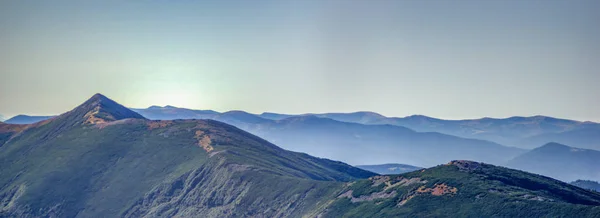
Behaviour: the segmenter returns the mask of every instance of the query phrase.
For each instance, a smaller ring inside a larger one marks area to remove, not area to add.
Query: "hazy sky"
[[[449,119],[541,114],[573,119],[600,121],[600,0],[504,0],[444,1],[422,0],[356,1],[305,0],[287,1],[193,1],[189,0],[167,1],[160,0],[120,1],[4,1],[0,3],[0,114],[11,116],[18,114],[48,115],[65,112],[99,92],[129,107],[147,107],[151,105],[166,105],[222,111],[238,109],[254,112],[272,111],[285,113],[375,111],[390,116],[420,114]]]

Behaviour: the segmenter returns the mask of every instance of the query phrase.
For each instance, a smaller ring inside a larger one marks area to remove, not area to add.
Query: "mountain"
[[[523,145],[542,144],[549,142],[555,142],[563,144],[571,145],[576,147],[596,150],[600,150],[600,124],[589,122],[585,122],[578,128],[568,131],[556,133],[548,133],[534,136],[523,139],[521,142]]]
[[[583,180],[577,180],[570,183],[570,184],[578,187],[590,190],[594,190],[595,191],[600,192],[600,183],[596,182],[597,181]]]
[[[344,113],[332,113],[318,114],[314,114],[314,116],[323,118],[327,118],[339,121],[366,124],[389,124],[385,122],[388,118],[384,116],[374,112],[360,111],[362,112]]]
[[[54,116],[34,116],[22,115],[18,115],[16,116],[11,118],[3,122],[10,124],[30,124],[46,120],[51,118]]]
[[[173,106],[167,106],[163,107],[157,106],[152,106],[145,109],[130,109],[151,120],[164,120],[187,119],[205,119],[210,116],[218,114],[218,112],[210,110],[194,110],[182,108],[178,108]]]
[[[585,122],[542,116],[521,117],[517,116],[506,118],[489,118],[458,120],[446,120],[420,115],[416,115],[398,118],[396,117],[388,117],[372,112],[356,112],[352,113],[337,113],[305,114],[324,118],[328,118],[344,122],[350,122],[371,125],[376,125],[387,124],[406,127],[421,132],[436,132],[466,138],[480,139],[494,142],[505,145],[514,146],[522,148],[531,149],[543,144],[551,142],[557,142],[572,145],[578,147],[600,150],[600,124],[591,122]],[[276,120],[303,115],[293,115],[269,113],[264,113],[259,116],[264,118]]]
[[[400,175],[382,176],[338,162],[282,149],[258,137],[233,126],[213,120],[185,120],[157,121],[149,120],[101,95],[97,95],[74,109],[57,117],[30,125],[0,124],[0,130],[9,135],[0,148],[0,217],[399,217],[467,216],[530,217],[594,217],[600,214],[600,194],[583,189],[545,177],[500,167],[469,161],[453,161],[448,164]]]
[[[424,168],[403,164],[381,164],[379,165],[360,165],[356,166],[356,167],[383,175],[400,174],[414,171],[419,170]]]
[[[231,111],[220,113],[202,116],[206,119],[211,119],[227,123],[235,126],[281,146],[286,149],[302,152],[321,157],[339,160],[353,164],[366,164],[380,162],[400,162],[421,166],[433,166],[455,159],[469,159],[499,164],[503,163],[524,152],[525,150],[503,146],[495,143],[480,140],[466,139],[438,133],[419,133],[404,127],[389,125],[366,125],[350,122],[343,122],[327,118],[311,115],[284,117],[286,115],[268,114],[257,115],[241,111]],[[368,112],[358,112],[353,116],[362,119],[367,119],[382,116]],[[264,117],[279,117],[284,119],[276,120],[268,119]],[[340,116],[346,116],[343,114],[332,114],[331,117]],[[365,152],[371,155],[364,156]]]
[[[259,116],[266,119],[277,120],[283,119],[295,116],[297,115],[294,115],[282,114],[267,112],[263,112],[265,113],[261,113]]]
[[[230,125],[210,120],[151,121],[107,98],[98,94],[78,107],[53,119],[30,125],[0,124],[3,140],[0,149],[0,202],[0,217],[103,217],[174,216],[187,217],[200,215],[217,216],[296,216],[305,212],[321,201],[320,197],[334,191],[342,186],[343,182],[377,175],[340,162],[317,158],[301,153],[286,151],[266,141]]]
[[[370,125],[342,122],[326,118],[321,118],[314,116],[298,116],[275,121],[265,122],[242,129],[266,139],[287,149],[306,152],[312,155],[334,159],[357,165],[381,162],[402,162],[407,164],[419,166],[433,166],[455,159],[468,159],[499,164],[503,163],[526,151],[521,149],[508,147],[482,140],[466,139],[438,133],[420,133],[404,127],[389,125]]]
[[[388,124],[402,126],[410,128],[420,132],[437,132],[461,137],[486,140],[505,145],[514,146],[522,148],[531,149],[543,144],[551,142],[558,142],[567,143],[578,147],[594,149],[600,149],[600,123],[584,122],[543,116],[521,117],[518,116],[500,119],[496,118],[466,119],[468,120],[444,120],[420,115],[416,115],[400,118],[385,118],[375,119],[365,122],[360,120],[342,119],[337,116],[330,116],[333,119],[338,119],[342,121],[347,121],[365,124]],[[328,114],[324,114],[323,116],[329,116]]]
[[[162,107],[155,106],[145,109],[132,109],[150,119],[210,119],[220,121],[235,126],[279,145],[286,149],[301,152],[305,152],[319,157],[335,159],[354,164],[369,164],[383,161],[388,162],[400,162],[421,166],[432,166],[455,159],[469,159],[497,164],[501,164],[526,151],[481,140],[466,139],[434,132],[422,133],[413,131],[404,127],[392,125],[365,125],[352,122],[342,122],[330,118],[350,117],[366,120],[384,117],[371,112],[360,112],[349,114],[336,113],[328,114],[327,117],[313,115],[293,116],[278,120],[267,119],[262,116],[241,111],[231,111],[220,113],[213,111],[184,109],[170,106]],[[365,156],[363,152],[370,152],[372,156]],[[276,114],[271,116],[280,116]]]
[[[585,190],[550,178],[510,169],[486,164],[468,161],[452,161],[445,165],[399,175],[376,176],[366,180],[359,180],[342,189],[334,200],[325,207],[323,217],[600,217],[600,193]]]
[[[600,180],[600,151],[576,148],[556,143],[549,143],[523,154],[509,161],[506,166],[548,176],[565,181],[572,181],[579,179]]]
[[[5,121],[5,117],[4,116],[0,114],[0,122],[1,122]]]

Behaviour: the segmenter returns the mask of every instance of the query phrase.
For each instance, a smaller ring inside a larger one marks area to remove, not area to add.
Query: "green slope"
[[[5,133],[0,152],[0,217],[317,217],[445,217],[600,217],[600,194],[573,186],[545,177],[500,167],[465,161],[455,161],[450,164],[399,175],[381,176],[342,163],[284,150],[260,138],[224,123],[208,120],[150,121],[103,96],[98,95],[71,111],[47,121],[25,126],[0,124],[0,132]]]
[[[365,178],[375,174],[338,162],[316,158],[300,153],[286,151],[259,138],[229,125],[214,121],[206,120],[149,121],[104,97],[97,95],[75,109],[47,122],[27,127],[0,147],[0,203],[0,216],[15,217],[111,217],[130,214],[140,201],[165,186],[176,187],[185,178],[191,178],[200,172],[212,175],[210,181],[191,181],[195,188],[202,187],[206,195],[196,195],[191,197],[217,196],[221,198],[234,198],[236,203],[240,201],[254,202],[256,193],[265,202],[243,204],[244,211],[258,210],[281,204],[293,203],[294,193],[327,192],[342,184],[334,181],[347,181],[359,178]],[[226,202],[216,200],[205,205],[206,212],[226,210],[218,208]],[[289,195],[276,192],[270,196],[263,192],[279,186],[286,186],[278,190],[286,189]],[[244,188],[251,188],[243,192],[228,196],[225,190]],[[304,199],[314,206],[316,197],[302,195],[295,199]],[[292,207],[286,212],[302,211],[300,207]],[[232,208],[226,211],[232,213],[239,209]],[[179,192],[173,191],[164,195],[168,196]]]
[[[357,181],[345,188],[324,212],[325,217],[482,217],[600,217],[600,193],[588,191],[550,178],[501,167],[469,161],[454,161],[449,164],[404,174],[391,176],[379,176],[366,180]]]

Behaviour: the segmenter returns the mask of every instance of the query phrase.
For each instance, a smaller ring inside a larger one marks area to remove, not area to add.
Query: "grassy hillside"
[[[449,164],[400,175],[386,176],[379,176],[355,182],[344,188],[341,192],[322,213],[323,217],[600,217],[600,193],[592,192],[545,177],[506,168],[468,161],[454,161]]]
[[[286,151],[257,137],[229,125],[215,121],[204,120],[154,121],[141,119],[136,114],[102,96],[91,99],[79,107],[56,118],[13,134],[0,148],[0,196],[1,207],[0,216],[16,217],[106,217],[123,216],[134,213],[143,214],[147,205],[138,205],[146,199],[162,200],[148,210],[156,214],[164,199],[177,194],[187,194],[186,199],[201,198],[206,201],[206,205],[193,205],[202,208],[207,215],[221,210],[227,213],[245,213],[263,208],[278,207],[295,202],[315,205],[318,197],[340,186],[342,182],[376,175],[339,162],[316,158],[300,153]],[[268,216],[283,212],[287,214],[300,213],[304,207],[292,207],[287,210],[272,211],[263,215]],[[200,190],[205,194],[199,195],[181,192],[183,183],[188,188]],[[233,199],[236,207],[222,208],[231,203],[222,199]],[[168,186],[168,192],[159,192]],[[175,214],[186,214],[179,210]],[[289,194],[285,194],[283,186]],[[215,200],[207,196],[215,196]],[[317,194],[304,195],[313,192]]]

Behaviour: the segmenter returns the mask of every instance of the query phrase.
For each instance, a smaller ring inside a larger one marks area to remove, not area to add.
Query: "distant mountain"
[[[277,120],[283,119],[295,116],[297,115],[280,114],[276,113],[265,112],[259,115],[259,116],[266,119]]]
[[[534,136],[523,139],[521,142],[522,145],[543,144],[549,142],[555,142],[563,144],[571,145],[577,147],[591,149],[596,150],[600,150],[600,125],[596,123],[587,122],[582,124],[577,128],[573,130],[563,132],[555,133],[548,133]]]
[[[30,124],[46,120],[51,118],[54,116],[34,116],[22,115],[18,115],[16,116],[11,118],[5,121],[4,122],[4,123],[15,124]]]
[[[0,114],[0,122],[1,122],[5,121],[5,117],[4,116]]]
[[[400,175],[382,176],[338,162],[282,149],[260,138],[228,124],[211,120],[190,120],[152,121],[101,95],[96,95],[80,106],[55,118],[29,125],[21,125],[0,123],[0,133],[4,134],[0,150],[0,217],[427,217],[448,216],[471,217],[592,217],[600,215],[600,194],[545,177],[491,165],[468,161],[453,161],[448,164]],[[325,118],[306,118],[304,123],[294,119],[283,122],[289,125],[319,123]],[[232,113],[230,117],[249,118],[246,114]],[[325,124],[336,132],[336,123]],[[364,151],[365,156],[372,154]]]
[[[343,182],[377,175],[340,162],[317,158],[301,153],[286,151],[266,141],[230,125],[210,120],[151,121],[107,98],[98,94],[75,109],[47,121],[29,125],[0,124],[0,133],[4,132],[0,155],[0,202],[5,202],[0,209],[0,217],[180,217],[245,217],[249,216],[268,217],[297,217],[315,210],[323,197],[333,194],[343,186]]]
[[[600,123],[584,122],[543,116],[498,118],[489,118],[458,120],[447,120],[418,115],[399,118],[395,117],[386,117],[380,114],[368,111],[348,113],[331,113],[294,115],[266,112],[259,115],[252,114],[241,111],[231,111],[235,112],[241,112],[265,119],[276,121],[293,117],[298,117],[310,115],[321,118],[327,118],[339,121],[356,123],[368,125],[392,125],[406,127],[421,132],[436,132],[465,138],[478,139],[495,142],[503,145],[529,149],[551,142],[556,142],[582,148],[600,150]],[[154,120],[195,119],[214,119],[222,113],[210,110],[194,110],[169,106],[162,107],[154,106],[144,109],[132,109],[147,118]],[[238,123],[233,125],[247,125],[247,122],[237,122],[235,118],[229,121]],[[31,122],[20,122],[25,124]]]
[[[130,109],[151,120],[164,120],[187,119],[205,119],[213,115],[219,114],[218,112],[210,110],[194,110],[169,106],[162,107],[158,106],[152,106],[145,109]]]
[[[400,174],[414,171],[419,170],[424,168],[403,164],[381,164],[379,165],[360,165],[356,166],[356,167],[383,175]]]
[[[595,180],[600,180],[600,151],[576,148],[556,143],[549,143],[523,154],[509,161],[506,166],[548,176],[565,181],[573,181],[578,179]]]
[[[590,190],[594,190],[595,191],[600,192],[600,183],[596,182],[597,181],[583,180],[577,180],[570,183],[570,184],[578,187]]]
[[[353,164],[360,164],[378,162],[402,162],[408,164],[422,166],[432,166],[455,159],[469,159],[500,164],[524,152],[520,149],[507,147],[495,143],[479,140],[467,139],[436,133],[420,133],[404,127],[389,125],[365,125],[354,123],[342,122],[326,118],[321,118],[314,116],[300,116],[252,125],[243,129],[266,139],[287,149],[306,152],[313,155],[339,160]]]
[[[292,117],[307,116],[314,116],[322,118],[327,118],[339,121],[346,122],[358,123],[363,124],[387,124],[385,120],[389,119],[389,118],[375,112],[361,111],[362,112],[342,113],[327,113],[317,114],[311,113],[296,115],[285,114],[271,113],[263,113],[258,116],[268,119],[279,120]]]
[[[578,147],[600,150],[600,124],[591,122],[584,122],[543,116],[521,117],[518,116],[500,119],[496,118],[466,119],[468,120],[446,120],[429,117],[421,115],[416,115],[400,118],[392,117],[388,117],[372,112],[356,112],[352,113],[336,113],[308,114],[323,118],[328,118],[340,121],[357,123],[369,125],[376,125],[387,124],[406,127],[421,132],[437,132],[460,137],[486,140],[505,145],[531,149],[543,144],[551,142],[558,142],[572,145]],[[270,113],[267,115],[261,115],[262,117],[276,120],[303,115],[291,115]]]
[[[308,153],[312,155],[339,160],[353,164],[361,164],[379,162],[401,162],[421,166],[433,166],[455,159],[468,159],[501,164],[526,151],[520,149],[507,147],[494,143],[480,140],[466,139],[438,133],[419,133],[405,127],[390,125],[366,125],[350,122],[343,122],[313,115],[295,116],[278,120],[267,119],[262,115],[251,114],[243,111],[231,111],[223,113],[204,115],[203,118],[216,120],[230,124],[263,138],[290,150]],[[369,112],[359,112],[352,116],[365,120],[382,116]],[[283,117],[286,115],[278,115],[268,114],[267,117]],[[343,114],[331,114],[330,117],[347,116]],[[372,154],[367,156],[365,153]]]
[[[362,111],[364,112],[342,113],[335,113],[317,114],[313,115],[322,118],[327,118],[344,122],[349,122],[365,124],[389,124],[385,120],[389,119],[384,116],[377,113],[372,112],[368,112]]]

